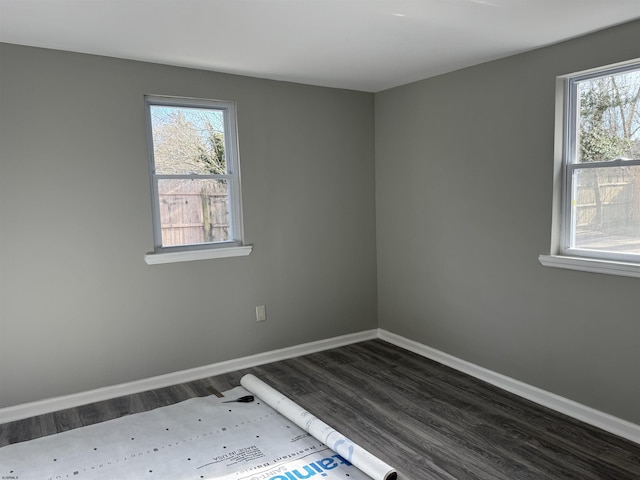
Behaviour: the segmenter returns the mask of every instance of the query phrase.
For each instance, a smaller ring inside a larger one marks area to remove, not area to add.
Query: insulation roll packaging
[[[334,451],[374,480],[397,480],[397,475],[395,469],[350,440],[330,426],[313,415],[281,393],[253,375],[248,374],[243,376],[240,382],[243,387],[258,397],[278,412]]]

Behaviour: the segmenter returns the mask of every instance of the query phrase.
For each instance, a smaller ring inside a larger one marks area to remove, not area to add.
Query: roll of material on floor
[[[240,382],[243,387],[261,399],[267,404],[318,440],[322,442],[350,463],[375,480],[397,480],[397,474],[395,469],[349,439],[310,413],[287,397],[252,374],[247,374],[241,378]]]

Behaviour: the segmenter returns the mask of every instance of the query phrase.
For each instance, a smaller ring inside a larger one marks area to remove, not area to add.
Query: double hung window
[[[235,110],[233,102],[152,96],[146,96],[146,102],[149,138],[151,188],[152,192],[154,237],[154,253],[147,256],[147,263],[241,255],[247,255],[251,248],[243,248],[240,185]]]
[[[560,199],[556,199],[559,220],[554,219],[556,245],[552,245],[552,252],[559,256],[640,265],[640,62],[636,61],[560,77],[559,84],[562,116],[561,130],[556,126],[557,135],[562,134],[562,143],[558,142],[556,155],[561,161],[558,177],[561,181]]]
[[[565,171],[565,227],[563,249],[565,253],[600,258],[609,258],[636,262],[640,261],[640,63],[626,66],[574,76],[568,79],[567,132]]]

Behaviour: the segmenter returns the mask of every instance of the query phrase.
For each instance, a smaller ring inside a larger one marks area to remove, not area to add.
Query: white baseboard
[[[0,424],[74,407],[118,397],[170,386],[278,361],[334,348],[377,338],[378,329],[366,331],[331,338],[226,361],[131,382],[105,387],[70,395],[55,397],[8,407],[0,408]]]
[[[467,374],[541,405],[634,442],[640,444],[640,426],[498,373],[487,369],[414,341],[382,329],[376,329],[308,343],[177,372],[65,396],[56,397],[8,407],[0,408],[0,424],[21,419],[131,394],[169,386],[287,359],[377,338]]]
[[[640,425],[635,424],[568,399],[484,368],[422,344],[384,330],[380,328],[378,336],[380,339],[479,379],[541,405],[591,425],[634,442],[640,444]]]

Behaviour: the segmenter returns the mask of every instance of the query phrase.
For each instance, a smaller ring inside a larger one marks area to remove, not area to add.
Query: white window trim
[[[155,95],[145,95],[145,105],[148,133],[148,146],[150,158],[150,174],[152,197],[153,223],[154,233],[154,251],[145,254],[145,262],[149,265],[189,261],[244,256],[250,255],[253,246],[244,244],[244,235],[238,139],[238,129],[235,102],[226,101]],[[157,209],[157,194],[154,177],[152,157],[153,147],[153,138],[151,128],[150,105],[165,105],[206,107],[208,103],[213,108],[218,108],[226,110],[225,121],[225,134],[229,139],[226,150],[228,163],[232,179],[230,183],[231,195],[232,239],[227,242],[169,247],[162,247],[157,244],[161,239],[159,213]]]
[[[538,259],[543,266],[582,271],[589,272],[640,278],[640,265],[633,263],[577,257],[572,257],[564,255],[539,255]]]
[[[225,258],[243,256],[248,256],[252,251],[252,245],[240,246],[202,249],[198,250],[190,250],[165,253],[150,253],[145,256],[145,262],[150,265],[200,260],[220,258]]]
[[[553,192],[552,209],[552,220],[550,254],[540,254],[538,260],[543,266],[597,273],[640,278],[640,263],[625,261],[613,258],[602,258],[584,257],[572,254],[574,250],[563,247],[567,237],[567,230],[568,222],[564,222],[565,215],[570,215],[570,205],[566,205],[566,197],[564,193],[567,183],[564,159],[570,146],[565,143],[569,127],[565,112],[569,105],[569,96],[568,87],[569,79],[582,75],[587,76],[604,70],[623,69],[632,65],[637,65],[640,59],[634,59],[628,61],[557,77],[556,82],[554,146]],[[603,257],[607,256],[606,252]]]

